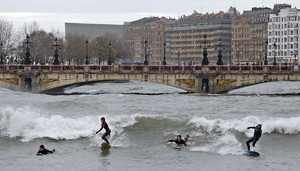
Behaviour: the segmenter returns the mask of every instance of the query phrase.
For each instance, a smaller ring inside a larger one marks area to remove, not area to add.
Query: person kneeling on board
[[[101,119],[102,124],[101,122],[101,127],[99,131],[96,132],[96,134],[102,130],[103,128],[107,131],[103,134],[102,138],[108,145],[109,143],[109,142],[106,137],[106,136],[110,135],[111,131],[108,126],[109,125],[105,122],[105,118],[103,116]]]
[[[185,139],[183,140],[181,137],[181,135],[179,135],[178,134],[177,139],[173,140],[168,140],[167,143],[172,142],[174,142],[178,145],[185,145],[186,147],[186,143],[189,137],[189,135],[186,135]]]
[[[262,124],[260,123],[255,127],[249,127],[246,129],[254,129],[254,136],[249,139],[246,143],[248,148],[248,151],[250,151],[250,147],[249,143],[253,142],[252,144],[254,148],[257,141],[258,141],[261,136],[262,132],[262,128],[261,130]]]
[[[37,154],[47,154],[51,153],[55,154],[55,149],[52,150],[54,151],[51,151],[45,148],[44,145],[40,145],[39,152],[38,150]]]

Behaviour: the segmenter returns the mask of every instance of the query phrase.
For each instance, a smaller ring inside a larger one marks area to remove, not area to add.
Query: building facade
[[[166,50],[167,62],[171,64],[183,64],[192,63],[201,64],[203,57],[203,47],[207,48],[208,58],[209,64],[216,64],[217,60],[218,52],[218,48],[221,48],[223,53],[223,60],[225,64],[230,60],[231,48],[231,37],[232,17],[232,13],[227,13],[221,12],[214,14],[215,13],[207,14],[202,14],[195,11],[192,15],[188,16],[182,16],[179,21],[172,24],[166,30]],[[219,43],[219,41],[221,38],[221,47]]]
[[[95,39],[97,37],[102,36],[109,33],[109,34],[113,34],[120,38],[124,37],[123,36],[123,25],[116,25],[98,24],[92,24],[74,23],[65,23],[65,35],[78,35],[86,37],[89,41],[91,41]]]
[[[168,19],[164,17],[161,18],[157,17],[152,17],[148,18],[144,18],[136,21],[130,22],[124,22],[124,41],[129,49],[132,57],[132,61],[137,62],[145,62],[145,55],[147,55],[148,64],[157,65],[162,64],[164,52],[165,34],[165,29],[172,23],[176,21],[175,19]]]
[[[270,20],[268,26],[268,62],[272,62],[276,61],[277,64],[292,63],[298,62],[298,57],[300,49],[299,45],[300,41],[300,10],[293,8],[286,8],[281,10],[278,14],[274,14],[270,15]]]
[[[233,19],[232,26],[232,52],[233,60],[232,58],[233,63],[237,64],[242,63],[255,63],[260,64],[264,61],[267,50],[267,45],[266,43],[268,36],[267,26],[268,28],[269,15],[274,11],[270,8],[258,8],[254,7],[251,11],[245,11],[238,17]]]

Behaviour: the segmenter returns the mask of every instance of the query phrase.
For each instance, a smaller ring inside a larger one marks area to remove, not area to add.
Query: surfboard
[[[105,142],[104,141],[101,145],[102,148],[110,148],[111,146],[111,145]]]
[[[254,151],[246,151],[244,152],[250,156],[260,156],[260,154],[258,152]]]
[[[184,145],[173,144],[172,147],[175,149],[180,149],[184,147]]]

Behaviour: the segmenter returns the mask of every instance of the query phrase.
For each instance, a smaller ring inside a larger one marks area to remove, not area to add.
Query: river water
[[[34,94],[23,92],[16,92],[0,88],[0,170],[76,170],[120,170],[124,171],[161,170],[299,170],[300,144],[300,105],[300,82],[287,82],[267,83],[231,91],[227,94],[217,95],[187,94],[182,90],[157,84],[131,81],[126,83],[100,83],[65,89],[65,95],[54,96],[42,94]],[[253,130],[246,130],[250,126],[256,126],[260,121],[263,125],[263,135],[257,143],[256,150],[262,155],[258,157],[246,156],[243,151],[246,147],[245,143],[253,134]],[[105,117],[112,131],[111,136],[109,137],[112,147],[108,149],[101,148],[103,131],[96,135],[95,133],[100,127],[100,117]],[[173,149],[171,143],[166,144],[166,140],[173,139],[178,135],[191,135],[186,148],[178,150]],[[56,148],[56,154],[40,156],[35,155],[42,143],[49,149]]]

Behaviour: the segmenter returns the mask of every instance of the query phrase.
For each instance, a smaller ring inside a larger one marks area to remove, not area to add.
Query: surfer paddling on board
[[[109,143],[109,142],[106,137],[106,136],[110,135],[111,131],[108,126],[109,125],[105,122],[105,118],[103,116],[101,119],[102,124],[101,122],[101,127],[99,131],[96,132],[96,134],[102,130],[103,128],[107,131],[103,134],[102,138],[108,145]]]
[[[260,123],[255,127],[249,127],[246,129],[254,129],[254,136],[251,138],[246,142],[248,149],[248,151],[250,151],[250,147],[249,143],[253,142],[252,144],[254,148],[257,141],[258,141],[261,136],[262,132],[262,128],[261,130],[262,124]]]
[[[37,154],[47,154],[51,153],[55,154],[55,149],[52,150],[54,151],[51,151],[45,148],[44,145],[40,145],[39,152],[38,150]]]
[[[172,142],[174,142],[178,145],[182,145],[186,146],[186,143],[189,137],[189,135],[186,135],[185,139],[183,140],[181,137],[181,135],[179,135],[178,134],[177,139],[173,140],[168,140],[167,143]]]

